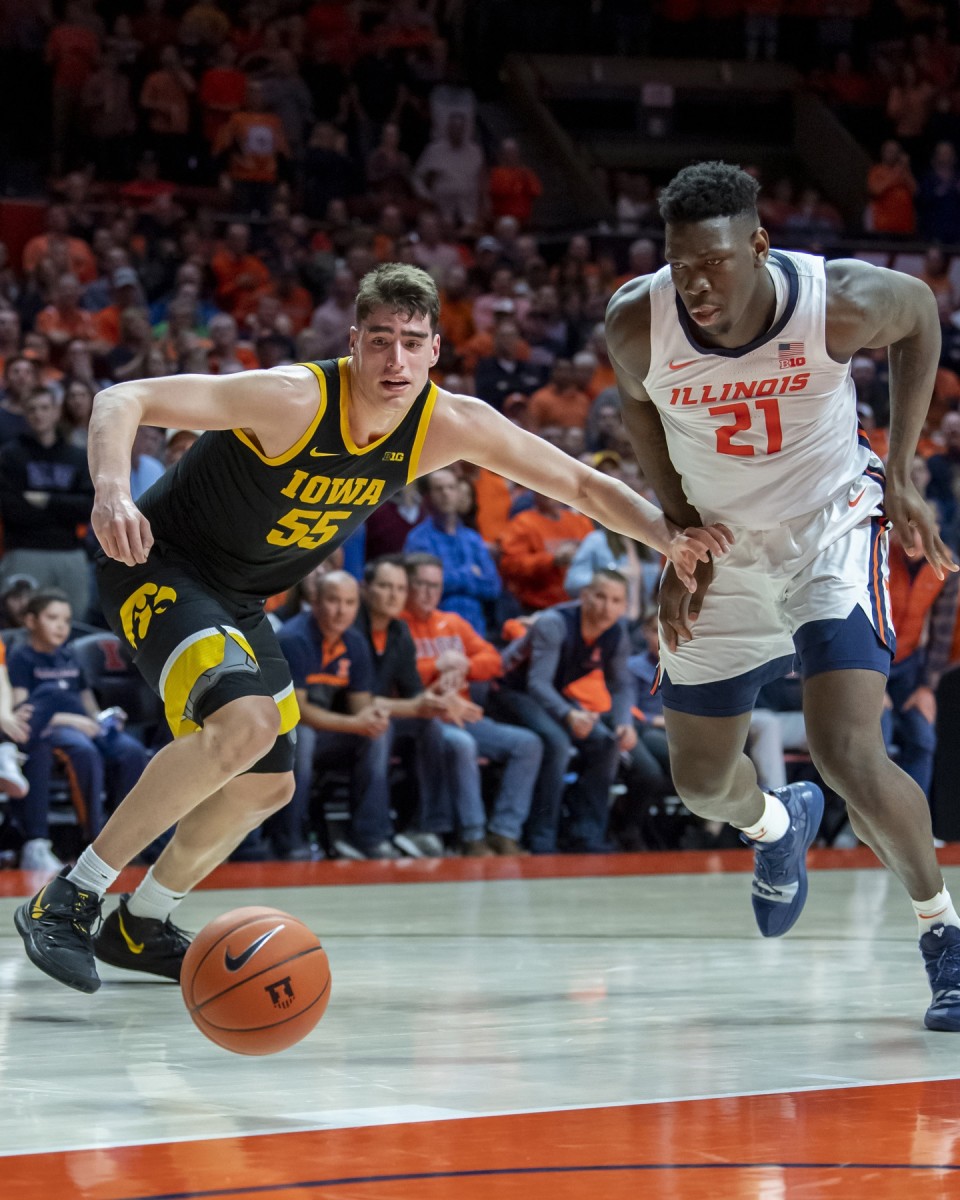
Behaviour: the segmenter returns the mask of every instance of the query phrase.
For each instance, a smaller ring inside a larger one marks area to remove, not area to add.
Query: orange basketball
[[[194,939],[182,961],[181,988],[191,1019],[208,1038],[225,1049],[241,1054],[264,1055],[281,1051],[303,1039],[317,1024],[326,1009],[330,997],[331,977],[327,956],[315,934],[296,917],[269,907],[246,907],[230,911],[206,925]]]

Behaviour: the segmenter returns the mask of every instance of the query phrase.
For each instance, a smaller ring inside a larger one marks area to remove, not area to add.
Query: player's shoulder
[[[629,324],[634,327],[638,319],[649,318],[651,286],[655,276],[651,274],[636,277],[623,284],[613,295],[608,303],[606,311],[606,323],[608,335],[622,326]]]

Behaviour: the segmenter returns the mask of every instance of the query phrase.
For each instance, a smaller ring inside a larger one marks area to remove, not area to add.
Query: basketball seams
[[[324,952],[318,938],[317,945],[291,955],[284,959],[236,981],[222,991],[205,999],[200,1005],[190,1005],[190,1012],[202,1013],[203,1008],[232,991],[263,975],[271,973],[290,962],[306,957],[319,951]]]
[[[270,1024],[240,1029],[218,1025],[204,1018],[205,1024],[212,1030],[233,1035],[242,1035],[256,1033],[278,1028],[292,1021],[298,1020],[307,1014],[326,997],[331,987],[332,979],[328,973],[327,981],[322,991],[303,1009],[292,1015]]]

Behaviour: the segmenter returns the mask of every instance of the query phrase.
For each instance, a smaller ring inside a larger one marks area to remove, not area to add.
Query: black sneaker
[[[182,961],[190,943],[190,936],[170,921],[136,916],[130,913],[127,906],[129,895],[122,895],[118,906],[104,919],[99,932],[93,942],[94,953],[99,960],[114,966],[161,976],[179,982]]]
[[[41,970],[53,978],[81,992],[95,993],[101,984],[95,965],[92,931],[101,914],[101,900],[95,893],[82,890],[65,877],[71,868],[66,867],[31,899],[17,908],[14,915],[15,925],[23,940],[28,957]]]

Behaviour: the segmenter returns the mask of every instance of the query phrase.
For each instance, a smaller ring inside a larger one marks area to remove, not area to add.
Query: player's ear
[[[440,342],[440,334],[435,334],[433,338],[431,353],[431,359],[430,366],[432,367],[436,365],[439,356]]]
[[[753,237],[753,247],[755,258],[755,264],[758,268],[765,266],[769,255],[770,245],[770,241],[768,233],[762,226],[758,226],[754,232]]]
[[[349,333],[349,349],[351,356],[355,351],[357,341],[359,337],[359,329],[355,326],[351,326]]]

